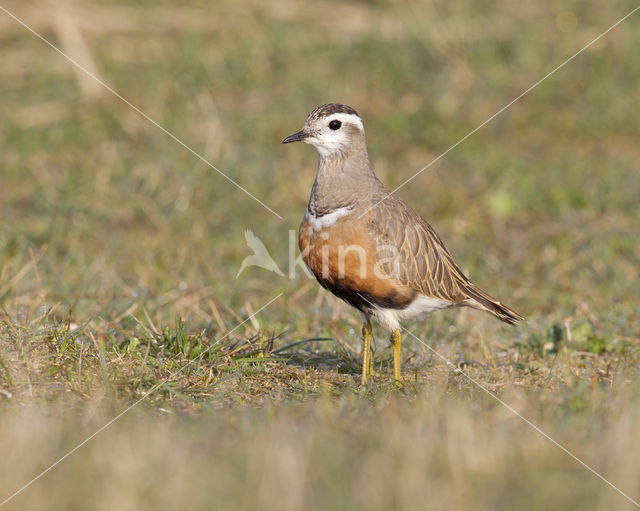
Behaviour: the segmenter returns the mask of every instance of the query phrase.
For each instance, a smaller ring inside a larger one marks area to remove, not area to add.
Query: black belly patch
[[[384,296],[379,296],[375,297],[365,292],[359,291],[349,287],[341,285],[339,283],[316,277],[321,286],[353,307],[363,312],[367,312],[377,307],[400,310],[405,308],[413,301],[414,297],[409,300],[395,292],[390,293]]]

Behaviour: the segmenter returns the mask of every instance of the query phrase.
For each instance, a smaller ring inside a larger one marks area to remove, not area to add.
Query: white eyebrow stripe
[[[327,117],[327,123],[333,120],[338,120],[345,124],[351,124],[356,125],[364,134],[364,127],[361,118],[357,115],[345,113],[336,113]]]

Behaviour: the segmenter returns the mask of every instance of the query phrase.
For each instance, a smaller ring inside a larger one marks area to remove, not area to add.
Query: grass
[[[528,318],[516,330],[472,310],[446,311],[407,327],[426,344],[404,336],[406,386],[399,391],[390,377],[391,352],[376,328],[376,376],[372,387],[359,388],[360,318],[296,268],[292,279],[253,267],[235,277],[248,250],[243,231],[250,228],[264,243],[286,275],[290,270],[290,234],[300,222],[313,178],[315,155],[309,147],[282,147],[279,140],[299,129],[310,108],[330,100],[352,104],[365,120],[371,159],[379,177],[396,187],[636,6],[631,3],[570,2],[566,5],[421,1],[409,3],[186,2],[122,2],[75,2],[53,9],[13,1],[2,5],[72,55],[122,95],[281,215],[278,219],[1,12],[0,123],[0,453],[0,502],[134,402],[140,404],[8,503],[5,508],[204,509],[412,509],[422,505],[445,509],[631,508],[635,506],[467,379],[472,377],[637,501],[640,497],[638,452],[640,339],[638,211],[640,122],[633,107],[640,99],[639,22],[634,15],[399,191],[436,229],[472,279]]]

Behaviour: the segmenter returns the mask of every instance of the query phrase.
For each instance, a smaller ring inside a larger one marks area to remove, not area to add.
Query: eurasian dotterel
[[[318,107],[309,114],[302,130],[285,138],[283,144],[300,141],[313,145],[319,153],[319,163],[308,206],[299,230],[299,245],[303,260],[323,287],[360,311],[363,321],[364,348],[363,353],[362,383],[366,383],[372,373],[371,350],[372,333],[371,316],[389,331],[393,348],[394,378],[401,381],[401,321],[421,318],[436,310],[456,306],[468,306],[488,312],[504,322],[515,325],[522,317],[472,283],[459,268],[432,227],[376,177],[369,162],[362,119],[352,107],[340,104],[327,104]]]

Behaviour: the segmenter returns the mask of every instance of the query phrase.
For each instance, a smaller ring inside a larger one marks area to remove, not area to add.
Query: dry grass
[[[313,177],[313,152],[307,147],[281,149],[280,139],[297,129],[312,106],[331,100],[352,104],[364,116],[373,164],[383,181],[397,186],[635,6],[590,2],[480,5],[466,0],[401,3],[197,2],[184,3],[71,1],[35,7],[22,1],[3,4],[280,214],[280,221],[1,12],[0,90],[2,179],[0,197],[0,403],[1,500],[133,402],[146,398],[124,417],[23,492],[6,508],[229,509],[413,509],[419,506],[450,509],[626,508],[631,504],[465,378],[461,370],[492,391],[637,500],[640,466],[637,462],[640,264],[638,191],[640,187],[639,119],[633,106],[640,101],[637,16],[631,18],[399,192],[431,221],[471,278],[526,316],[527,323],[515,330],[471,310],[448,311],[408,328],[456,366],[452,368],[421,343],[404,337],[407,385],[399,391],[389,377],[390,354],[383,337],[376,340],[376,378],[371,388],[359,389],[359,318],[297,270],[293,280],[251,267],[235,278],[247,250],[243,229],[252,228],[287,273],[290,230],[297,228]],[[245,320],[282,292],[268,308]]]
[[[165,416],[136,410],[116,423],[9,504],[8,509],[49,507],[55,509],[85,509],[88,503],[95,509],[265,509],[269,510],[324,509],[412,509],[424,506],[436,509],[537,509],[542,508],[633,509],[622,497],[502,407],[476,393],[466,398],[433,393],[419,398],[377,397],[373,401],[347,395],[299,404],[276,403],[261,407],[232,406],[225,411],[207,408],[194,415]],[[631,408],[616,400],[590,412],[546,407],[520,392],[509,392],[508,398],[515,406],[597,470],[632,495],[638,495],[637,465],[632,454],[639,450],[637,430],[640,424],[637,401],[618,393]],[[2,481],[9,488],[16,488],[31,477],[34,468],[44,468],[47,460],[56,459],[97,428],[117,410],[90,407],[81,415],[69,415],[68,410],[27,408],[6,413],[0,427],[4,457]]]

